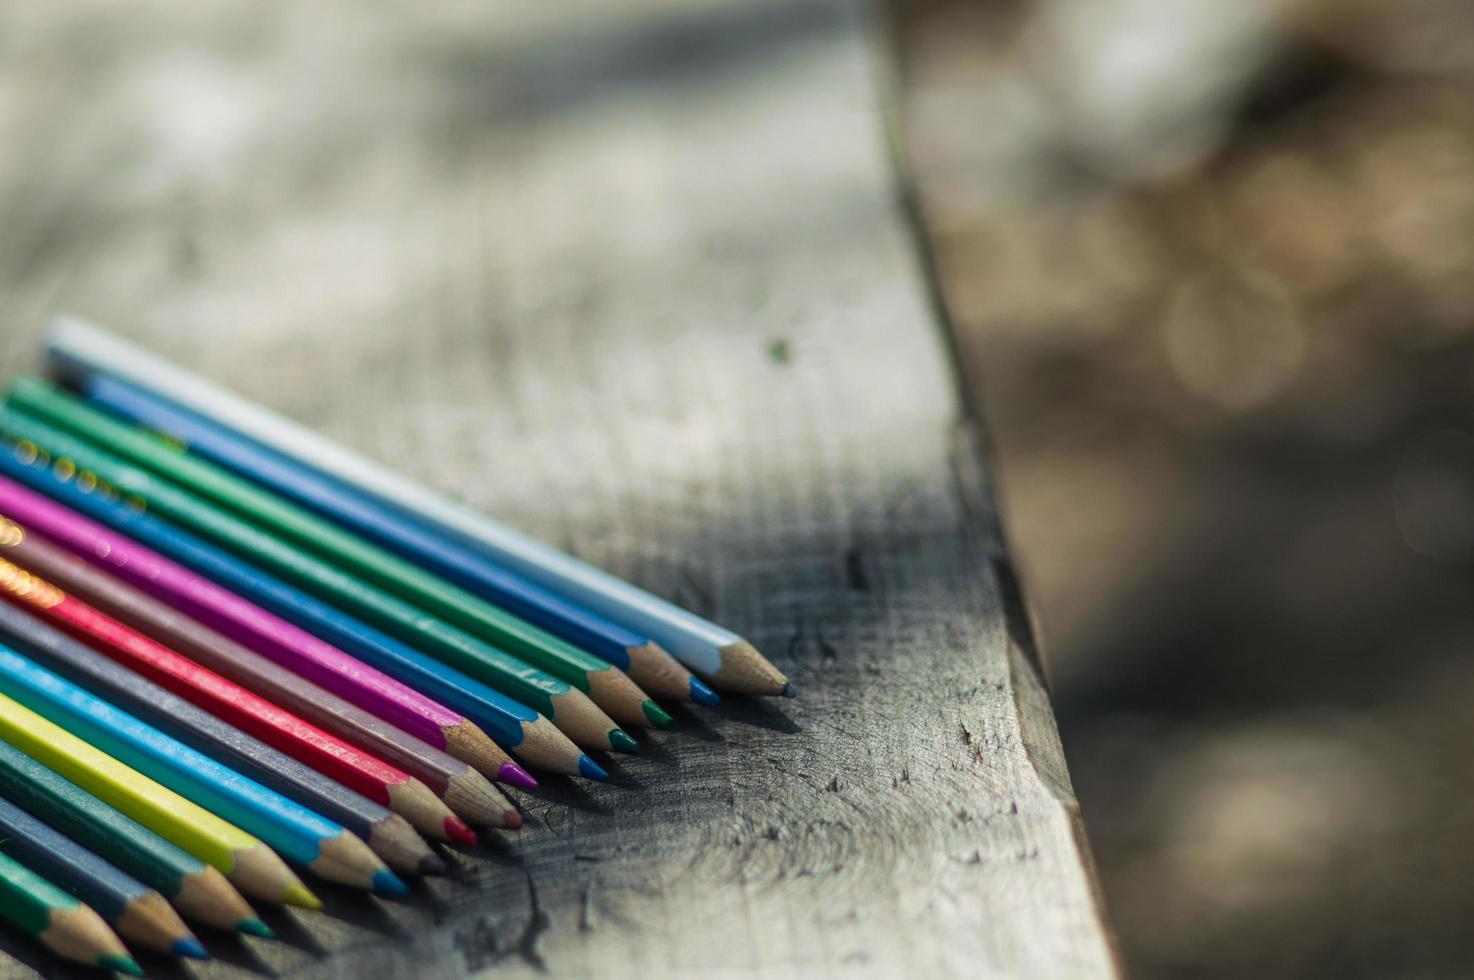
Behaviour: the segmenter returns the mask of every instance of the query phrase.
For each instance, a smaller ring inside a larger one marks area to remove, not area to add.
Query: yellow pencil
[[[242,892],[258,899],[320,909],[321,903],[275,853],[259,839],[116,760],[10,698],[0,694],[0,738],[9,743],[189,853],[218,869]]]

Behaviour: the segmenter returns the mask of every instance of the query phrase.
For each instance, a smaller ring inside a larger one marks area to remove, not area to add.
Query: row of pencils
[[[52,325],[47,352],[54,379],[16,378],[0,407],[0,916],[67,958],[129,973],[142,972],[122,940],[156,952],[196,958],[209,955],[187,922],[270,938],[251,902],[321,907],[298,871],[391,897],[407,893],[403,876],[443,874],[445,857],[428,842],[475,845],[478,828],[518,829],[523,816],[498,785],[535,790],[534,771],[605,781],[598,753],[639,751],[629,729],[672,726],[662,702],[716,703],[719,692],[793,696],[793,686],[748,641],[713,623],[516,532],[85,322],[65,318]]]

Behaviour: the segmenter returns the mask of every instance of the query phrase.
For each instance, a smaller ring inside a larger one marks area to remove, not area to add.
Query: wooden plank
[[[468,858],[459,880],[427,882],[413,902],[396,906],[330,890],[328,913],[278,916],[288,942],[223,949],[228,964],[304,977],[516,975],[885,974],[1098,977],[1116,973],[1053,720],[999,532],[975,430],[966,422],[883,138],[881,59],[866,6],[831,0],[452,5],[414,14],[392,5],[61,5],[12,0],[0,68],[1,293],[6,325],[0,372],[36,366],[43,317],[65,309],[92,316],[531,531],[735,627],[776,658],[802,690],[793,703],[730,701],[716,710],[688,710],[608,787],[559,785],[526,802],[530,826]],[[34,966],[36,952],[7,936],[0,945]]]

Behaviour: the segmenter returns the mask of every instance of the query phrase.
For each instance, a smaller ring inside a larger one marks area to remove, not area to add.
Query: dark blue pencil
[[[115,414],[159,432],[194,452],[265,486],[386,547],[548,631],[582,647],[625,671],[638,685],[656,697],[712,704],[719,700],[716,693],[645,636],[541,586],[417,522],[409,521],[386,505],[216,423],[127,382],[97,373],[81,378],[79,388],[89,400]]]
[[[120,935],[155,951],[197,959],[209,959],[209,954],[161,893],[137,880],[10,801],[0,798],[0,851],[30,869],[96,910]]]
[[[189,568],[469,717],[506,749],[515,752],[530,766],[598,780],[607,779],[607,773],[537,711],[276,579],[231,554],[133,506],[95,485],[76,479],[64,479],[42,458],[5,444],[0,447],[0,474],[11,478]],[[93,562],[101,561],[95,553],[76,551]],[[56,543],[75,551],[69,541],[56,539]]]

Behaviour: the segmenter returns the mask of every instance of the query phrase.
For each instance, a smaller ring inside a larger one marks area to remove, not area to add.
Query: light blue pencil
[[[527,579],[650,638],[692,670],[711,678],[719,688],[750,694],[794,696],[793,684],[742,636],[495,521],[302,426],[226,390],[82,320],[70,317],[53,320],[47,349],[53,368],[67,381],[79,384],[96,373],[119,378],[225,426],[356,491],[394,507],[404,517],[436,528]]]

